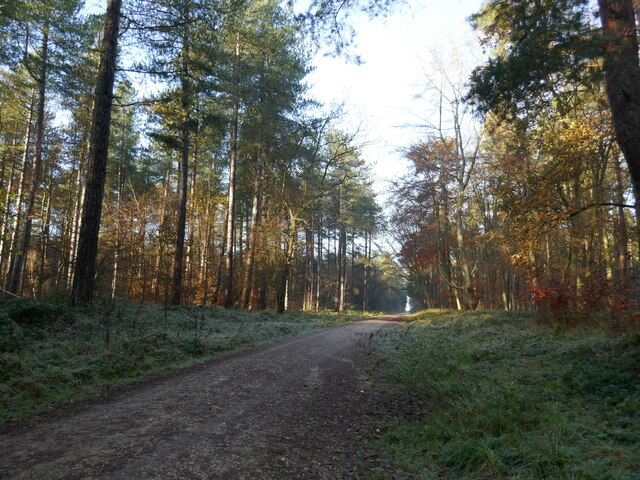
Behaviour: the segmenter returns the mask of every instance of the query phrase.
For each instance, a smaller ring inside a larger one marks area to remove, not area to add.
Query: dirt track
[[[108,397],[76,405],[28,423],[0,427],[0,479],[91,479],[95,478],[124,479],[353,479],[360,478],[353,461],[358,442],[375,432],[374,404],[380,398],[360,373],[370,360],[368,354],[375,337],[395,324],[399,317],[383,317],[304,335],[216,360],[129,387]]]

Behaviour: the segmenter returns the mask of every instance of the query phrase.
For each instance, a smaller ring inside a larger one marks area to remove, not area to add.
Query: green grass
[[[329,312],[276,314],[268,311],[251,313],[207,307],[165,307],[149,304],[135,304],[124,302],[105,302],[85,311],[72,310],[63,303],[39,303],[28,301],[0,301],[0,420],[4,421],[52,408],[55,404],[97,395],[107,388],[128,383],[149,375],[203,361],[222,354],[247,348],[316,329],[324,328],[363,317],[361,313],[351,312],[340,314]]]
[[[640,337],[608,338],[594,327],[558,332],[536,324],[528,314],[499,312],[443,312],[431,311],[415,315],[408,327],[396,329],[376,350],[391,386],[390,392],[399,412],[388,423],[375,445],[387,466],[370,478],[391,478],[389,472],[402,472],[402,479],[515,479],[628,480],[640,478]]]

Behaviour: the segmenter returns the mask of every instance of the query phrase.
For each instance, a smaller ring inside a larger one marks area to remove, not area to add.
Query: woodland
[[[342,114],[339,108],[329,111],[306,95],[305,75],[310,71],[311,41],[303,34],[304,20],[278,1],[155,0],[109,1],[106,13],[91,14],[80,0],[32,2],[15,1],[1,6],[0,69],[1,216],[0,227],[1,276],[5,296],[24,296],[37,299],[68,298],[72,304],[90,304],[96,295],[165,304],[217,305],[244,309],[307,310],[351,308],[400,311],[406,305],[399,268],[389,255],[372,245],[381,227],[382,217],[355,134],[335,127]]]
[[[466,46],[439,50],[423,80],[430,112],[422,139],[404,147],[410,171],[390,184],[388,205],[378,201],[359,132],[343,128],[344,109],[320,104],[310,96],[306,78],[320,49],[357,60],[355,16],[383,16],[404,5],[403,0],[102,0],[0,0],[0,419],[11,421],[157,374],[291,336],[405,308],[407,296],[418,313],[369,322],[390,324],[359,339],[347,328],[331,330],[369,363],[356,373],[367,380],[367,391],[350,392],[371,407],[378,387],[384,405],[368,414],[375,435],[352,449],[370,479],[638,479],[640,460],[639,320],[640,278],[640,71],[638,44],[638,0],[487,0],[469,20],[483,47],[480,63],[467,64]],[[358,382],[346,379],[337,393],[316,377],[303,383],[305,393],[321,411],[319,387],[331,402]],[[166,384],[182,408],[211,419],[212,412]],[[278,420],[262,394],[255,402],[236,396],[224,402],[266,407],[259,414]],[[352,361],[320,356],[313,375],[329,365],[352,369]],[[333,440],[348,427],[348,411],[329,421]],[[253,380],[238,376],[243,395],[249,395]],[[46,459],[63,457],[58,443]],[[118,456],[134,453],[127,439]],[[29,469],[37,455],[22,454]],[[278,378],[291,372],[275,364]],[[272,389],[288,384],[268,378]],[[315,426],[307,433],[318,446]],[[84,462],[72,462],[75,476]],[[300,444],[297,430],[288,440]]]
[[[67,300],[73,305],[89,305],[97,295],[163,304],[218,305],[227,308],[288,310],[403,310],[407,293],[414,306],[433,308],[531,310],[566,324],[583,317],[631,318],[637,298],[640,227],[636,205],[640,194],[639,126],[640,104],[636,3],[631,0],[561,1],[490,0],[470,19],[485,47],[485,62],[462,76],[443,63],[434,67],[429,83],[438,117],[422,140],[405,148],[412,172],[394,183],[387,216],[375,198],[370,171],[360,151],[358,133],[339,129],[340,108],[327,109],[308,96],[305,81],[315,49],[328,43],[338,56],[350,49],[349,13],[357,11],[379,16],[399,2],[310,2],[305,12],[295,11],[293,2],[226,0],[108,0],[106,12],[86,8],[82,0],[17,0],[0,4],[0,276],[5,296]],[[379,247],[386,237],[399,247],[394,255]]]
[[[420,306],[466,309],[489,308],[534,310],[542,317],[567,326],[586,318],[631,319],[638,297],[638,255],[640,243],[637,203],[640,196],[638,166],[640,79],[637,36],[637,2],[617,1],[584,2],[573,0],[535,2],[492,0],[470,19],[481,38],[486,55],[484,63],[461,75],[466,70],[458,64],[436,64],[431,80],[438,115],[429,135],[406,150],[413,169],[406,179],[395,184],[393,228],[401,245],[400,260],[408,273],[412,298],[420,300]]]

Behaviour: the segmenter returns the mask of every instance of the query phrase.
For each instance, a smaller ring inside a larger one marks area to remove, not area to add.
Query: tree
[[[97,253],[108,153],[112,104],[117,56],[117,49],[122,0],[109,0],[103,26],[103,36],[100,49],[100,62],[97,78],[91,129],[89,140],[90,144],[85,195],[83,202],[82,216],[71,296],[72,305],[91,303],[93,296]]]
[[[472,87],[469,97],[483,112],[492,111],[504,117],[519,118],[526,123],[540,108],[557,101],[560,108],[575,95],[576,91],[593,89],[603,73],[617,139],[627,163],[636,199],[636,216],[640,219],[640,69],[635,11],[632,0],[599,0],[599,14],[602,26],[602,32],[596,31],[589,15],[588,4],[585,0],[572,0],[531,2],[524,0],[492,0],[486,4],[480,12],[472,17],[476,27],[485,33],[485,43],[496,47],[487,64],[477,69],[471,77]]]
[[[52,82],[59,85],[69,56],[73,54],[72,42],[79,37],[78,25],[73,23],[77,18],[80,4],[78,0],[67,0],[63,2],[42,2],[36,5],[25,5],[15,10],[6,34],[0,37],[0,60],[4,57],[9,64],[14,66],[17,64],[27,72],[37,92],[35,106],[35,130],[33,162],[29,187],[24,212],[18,204],[12,252],[6,287],[9,292],[16,294],[21,292],[25,260],[30,248],[32,224],[36,199],[40,187],[43,158],[45,128],[46,98]],[[26,160],[23,164],[22,178],[25,182],[28,178],[24,170],[27,166]],[[18,44],[25,50],[20,55],[14,50]],[[28,156],[28,147],[25,156],[25,161]],[[28,130],[32,127],[29,121]],[[13,41],[14,45],[6,44]],[[38,45],[33,48],[32,43]]]
[[[316,45],[320,47],[333,46],[336,54],[345,54],[353,43],[356,31],[350,22],[351,14],[363,13],[371,17],[375,17],[386,14],[391,10],[392,6],[404,3],[404,0],[311,0],[307,5],[306,11],[302,12],[299,16],[304,23],[309,34]],[[289,7],[295,6],[294,0],[286,0]]]
[[[221,303],[228,308],[235,304],[238,296],[233,293],[238,264],[235,254],[237,246],[242,247],[242,223],[237,224],[238,209],[248,209],[248,202],[242,202],[237,189],[247,182],[254,187],[244,255],[244,280],[240,294],[240,303],[249,307],[252,287],[256,242],[265,193],[264,177],[268,175],[269,163],[278,142],[277,137],[283,134],[288,135],[290,126],[296,123],[289,118],[299,115],[296,111],[303,105],[301,98],[304,91],[302,81],[308,70],[306,56],[301,53],[299,31],[289,12],[273,1],[264,1],[246,5],[240,16],[230,22],[227,44],[228,64],[221,74],[223,92],[228,101],[230,112],[229,155],[229,174],[223,246],[224,268],[221,261],[218,269],[223,288]],[[284,153],[288,161],[290,151]]]
[[[184,261],[189,173],[189,164],[191,149],[191,135],[194,125],[192,118],[193,112],[195,83],[202,79],[202,72],[197,65],[203,65],[210,60],[208,56],[204,56],[203,61],[194,61],[201,54],[202,28],[199,28],[199,22],[204,22],[206,5],[199,1],[191,0],[170,1],[160,0],[150,0],[143,11],[146,17],[141,27],[143,38],[151,46],[153,58],[147,69],[154,71],[157,77],[169,83],[176,91],[170,93],[172,97],[176,95],[180,98],[171,113],[177,117],[177,132],[171,132],[177,137],[172,139],[180,154],[178,188],[178,201],[174,259],[173,263],[171,304],[180,304],[182,293],[183,265]]]
[[[115,101],[123,106],[115,106],[112,117],[111,138],[109,149],[109,155],[113,160],[110,165],[113,171],[107,170],[108,187],[110,195],[106,195],[105,202],[112,200],[115,208],[110,210],[113,227],[113,256],[111,290],[111,296],[116,297],[119,291],[123,270],[124,251],[123,244],[127,234],[127,217],[125,210],[128,197],[129,186],[135,179],[137,166],[136,162],[139,152],[139,134],[136,123],[136,110],[133,104],[136,92],[131,82],[126,80],[118,85],[115,91]]]
[[[604,36],[604,62],[603,66],[607,94],[618,143],[626,159],[633,185],[636,202],[636,215],[640,222],[640,71],[637,28],[633,0],[599,0],[600,15]],[[640,230],[638,236],[640,249]]]

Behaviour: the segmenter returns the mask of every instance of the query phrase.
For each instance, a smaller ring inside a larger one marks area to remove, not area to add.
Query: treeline
[[[615,37],[616,31],[599,29],[589,5],[582,1],[535,2],[516,1],[491,1],[472,19],[491,54],[485,64],[470,70],[459,59],[446,65],[440,58],[435,64],[429,88],[439,109],[429,135],[406,151],[413,171],[396,185],[395,222],[399,237],[402,262],[410,272],[411,289],[417,302],[427,307],[535,309],[543,316],[568,324],[598,313],[620,319],[620,314],[638,306],[640,226],[633,180],[634,157],[619,147],[634,125],[620,125],[607,71],[619,57],[604,55],[606,45],[614,53],[633,37],[636,55],[631,63],[624,59],[628,75],[639,70],[635,22],[632,37]],[[639,98],[630,94],[627,107],[631,112]]]
[[[5,293],[36,298],[71,297],[79,303],[88,303],[95,294],[162,303],[218,304],[226,307],[292,309],[352,308],[394,310],[404,307],[398,269],[387,255],[374,252],[372,240],[380,226],[380,211],[354,137],[335,128],[341,112],[326,113],[306,95],[305,75],[310,71],[310,52],[298,18],[278,1],[202,0],[109,0],[107,14],[94,15],[81,0],[21,0],[0,6],[0,275]],[[118,44],[119,55],[110,59],[108,50]],[[100,144],[106,140],[106,150],[101,157]]]

